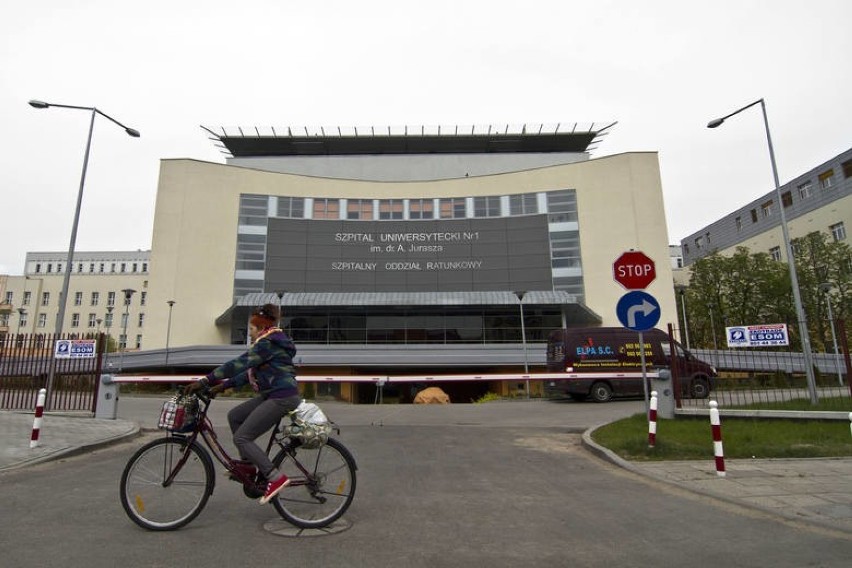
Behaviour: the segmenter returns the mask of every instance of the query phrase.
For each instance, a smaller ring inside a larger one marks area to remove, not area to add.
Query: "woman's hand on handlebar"
[[[207,390],[209,385],[206,379],[201,379],[188,384],[183,387],[183,395],[192,395]]]

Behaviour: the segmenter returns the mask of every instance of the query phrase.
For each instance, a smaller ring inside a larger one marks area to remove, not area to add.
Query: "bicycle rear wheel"
[[[191,521],[201,512],[213,490],[214,474],[211,458],[203,448],[194,442],[188,447],[185,439],[171,437],[154,440],[142,447],[131,457],[122,474],[120,495],[123,508],[132,521],[144,528],[157,531],[172,530],[182,527]],[[183,457],[188,452],[187,459],[168,486],[163,484]]]
[[[326,444],[317,449],[289,448],[278,453],[273,461],[276,467],[291,480],[291,486],[285,488],[272,502],[279,514],[287,521],[300,528],[319,528],[327,526],[339,518],[349,507],[354,497],[356,486],[356,466],[354,458],[341,442],[330,438]]]

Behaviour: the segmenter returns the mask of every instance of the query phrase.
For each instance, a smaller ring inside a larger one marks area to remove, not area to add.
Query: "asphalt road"
[[[642,401],[604,405],[529,403],[525,406],[461,405],[455,408],[330,406],[344,426],[341,438],[359,460],[358,487],[354,503],[345,516],[352,528],[336,535],[289,538],[270,533],[263,526],[277,517],[273,508],[245,499],[239,486],[219,475],[215,492],[203,513],[185,529],[167,533],[146,532],[127,519],[118,499],[119,478],[129,456],[156,432],[103,450],[0,475],[0,546],[3,566],[90,566],[97,567],[277,565],[326,567],[585,566],[848,566],[852,542],[827,532],[789,524],[647,480],[596,459],[581,447],[572,422],[596,420],[601,412],[631,414]],[[131,403],[123,399],[123,415],[138,403],[140,409],[159,406],[159,401]]]

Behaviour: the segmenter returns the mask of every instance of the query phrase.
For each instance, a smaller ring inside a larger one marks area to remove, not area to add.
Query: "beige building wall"
[[[129,288],[138,291],[132,297],[128,310],[127,334],[128,338],[128,351],[136,348],[137,336],[142,336],[142,349],[147,347],[145,337],[148,326],[149,308],[147,296],[150,273],[98,274],[71,274],[69,293],[62,333],[82,335],[99,331],[109,332],[117,343],[123,331],[122,320],[125,313],[124,296],[121,290]],[[5,289],[1,300],[5,300],[6,293],[11,293],[12,298],[8,320],[8,332],[30,334],[36,333],[53,334],[56,326],[59,299],[63,284],[64,273],[19,276],[7,276]],[[115,294],[112,326],[107,329],[109,298],[111,292]],[[90,326],[90,317],[94,313],[94,320],[101,319],[100,326],[96,321]],[[97,294],[97,305],[92,305],[93,293]],[[76,295],[81,294],[80,304],[76,306]],[[22,319],[18,308],[23,308],[26,312]],[[48,295],[47,305],[43,303],[44,294]],[[74,326],[74,314],[79,318]],[[142,326],[138,325],[142,314]]]
[[[491,196],[574,189],[577,196],[586,304],[603,318],[603,325],[619,325],[614,306],[626,291],[613,280],[612,263],[623,251],[642,250],[656,262],[657,278],[646,290],[659,300],[662,310],[660,326],[677,320],[657,153],[627,153],[587,161],[510,173],[434,181],[400,182],[355,181],[277,173],[186,159],[162,160],[154,221],[151,263],[154,268],[149,289],[145,349],[163,348],[170,329],[169,347],[228,343],[228,329],[215,327],[215,320],[232,305],[240,194],[336,198],[389,199]],[[167,301],[175,301],[170,328]]]
[[[843,222],[847,232],[852,230],[852,195],[831,202],[825,206],[795,218],[788,221],[788,229],[791,239],[803,237],[810,233],[817,231],[828,233],[831,226]],[[724,255],[732,255],[735,251],[737,246],[747,247],[751,253],[768,253],[775,247],[779,247],[782,261],[787,262],[786,248],[783,241],[783,234],[780,225],[742,242],[735,246],[718,251]]]

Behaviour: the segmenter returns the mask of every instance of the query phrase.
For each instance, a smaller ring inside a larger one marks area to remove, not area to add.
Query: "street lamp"
[[[125,312],[123,324],[123,333],[124,343],[120,350],[120,359],[119,372],[123,372],[123,355],[126,350],[128,341],[127,333],[127,329],[129,317],[129,308],[132,295],[137,291],[129,288],[120,290],[124,293],[125,299]]]
[[[714,346],[714,350],[718,350],[718,346],[717,344],[715,327],[713,315],[714,304],[712,302],[708,304],[709,315],[711,326],[711,332]]]
[[[789,271],[799,329],[802,345],[805,369],[811,402],[814,405],[818,403],[810,342],[805,311],[804,312],[799,286],[798,279],[781,192],[780,184],[764,99],[762,98],[723,117],[712,120],[707,124],[707,128],[715,128],[719,126],[727,119],[759,103],[762,111],[774,180],[777,200],[780,213],[780,221]]]
[[[686,306],[685,302],[685,298],[686,286],[678,286],[677,289],[681,298],[681,304],[683,316],[684,333],[685,341],[685,345],[688,350],[690,347],[690,342],[688,324]]]
[[[55,332],[55,339],[58,339],[62,332],[71,273],[81,206],[94,126],[95,116],[99,114],[124,129],[129,136],[137,138],[141,135],[137,130],[128,127],[94,107],[87,107],[49,103],[37,100],[30,100],[29,105],[40,110],[52,107],[91,111],[91,117],[81,176],[71,234],[62,288],[60,295]],[[47,396],[49,401],[55,370],[55,358],[52,358],[47,386]]]
[[[832,337],[834,354],[839,386],[843,386],[843,382],[840,363],[840,355],[839,355],[834,322],[831,303],[829,293],[834,284],[830,282],[826,282],[819,285],[819,289],[825,296]]]
[[[278,327],[283,329],[283,325],[282,323],[283,317],[283,313],[282,306],[283,296],[285,292],[284,290],[276,290],[275,293],[278,298],[279,316]]]
[[[165,365],[168,366],[169,356],[170,326],[171,328],[172,311],[173,307],[176,302],[173,300],[169,300],[167,303],[169,307],[168,320],[167,326],[166,349]]]
[[[24,319],[24,318],[27,314],[27,311],[23,308],[18,308],[17,311],[19,316],[18,323],[18,335],[22,334],[21,333],[21,329]]]
[[[105,319],[105,326],[107,330],[107,336],[105,352],[105,359],[104,363],[109,369],[109,345],[111,338],[111,329],[113,321],[113,317],[112,315],[114,308],[113,306],[107,306],[107,315]]]
[[[526,291],[516,291],[515,294],[519,301],[521,325],[524,360],[524,366],[525,374],[529,375],[527,349],[526,344],[525,329],[523,305],[523,299],[526,294]],[[526,380],[526,390],[527,398],[530,398],[530,382],[528,377]]]

